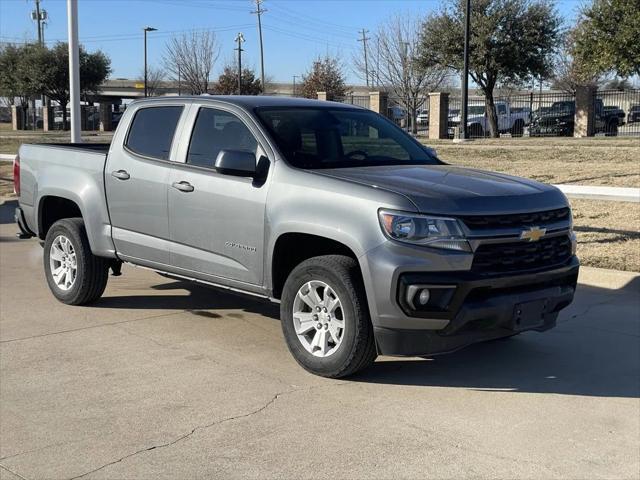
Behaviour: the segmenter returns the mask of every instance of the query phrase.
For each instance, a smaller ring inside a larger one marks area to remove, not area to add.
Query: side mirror
[[[216,170],[221,174],[245,177],[254,177],[256,174],[256,156],[252,153],[244,151],[230,150],[221,150],[216,158],[215,165]]]

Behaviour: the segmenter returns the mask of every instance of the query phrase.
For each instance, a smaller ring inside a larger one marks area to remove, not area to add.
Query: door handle
[[[194,190],[194,186],[189,183],[185,181],[182,181],[178,182],[173,182],[172,187],[180,191],[185,192],[193,192]]]
[[[111,173],[112,176],[118,179],[122,180],[126,180],[130,179],[130,176],[128,172],[124,170],[116,170]]]

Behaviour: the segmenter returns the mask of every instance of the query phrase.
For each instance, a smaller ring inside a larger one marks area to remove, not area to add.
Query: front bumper
[[[452,351],[473,343],[512,335],[527,330],[543,331],[553,327],[560,310],[572,302],[575,291],[579,268],[578,259],[574,256],[562,265],[545,269],[491,274],[470,271],[473,255],[451,253],[440,255],[424,252],[428,249],[410,249],[389,243],[366,254],[363,270],[375,335],[379,353],[387,355],[428,355]],[[411,311],[404,300],[407,285],[443,286],[456,289],[442,310]]]
[[[534,137],[543,136],[573,136],[573,124],[556,124],[544,125],[534,124],[529,127],[529,135]]]

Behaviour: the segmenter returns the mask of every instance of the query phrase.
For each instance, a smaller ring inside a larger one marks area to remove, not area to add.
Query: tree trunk
[[[411,130],[414,135],[417,135],[418,131],[416,119],[417,113],[417,109],[414,105],[413,107],[412,105],[410,118],[411,126]]]
[[[498,121],[493,93],[492,91],[485,93],[485,107],[490,133],[491,138],[499,138]]]

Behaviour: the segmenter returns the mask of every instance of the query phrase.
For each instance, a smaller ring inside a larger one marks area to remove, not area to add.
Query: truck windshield
[[[438,160],[406,134],[378,115],[367,110],[302,107],[289,107],[269,108],[256,108],[257,116],[269,131],[285,158],[292,166],[309,169],[408,164],[441,164]]]

